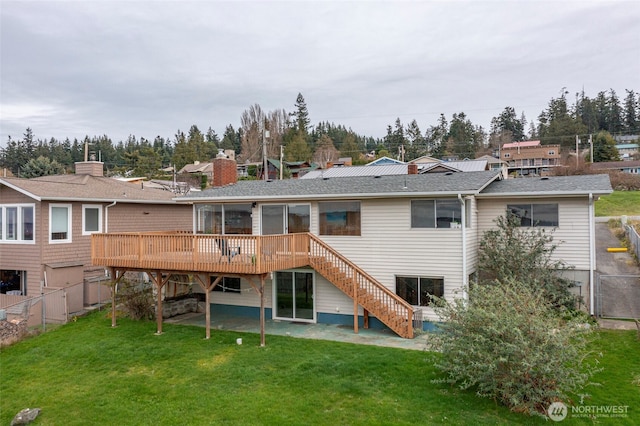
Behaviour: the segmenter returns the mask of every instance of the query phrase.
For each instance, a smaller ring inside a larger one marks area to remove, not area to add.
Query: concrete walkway
[[[428,350],[430,334],[422,332],[413,339],[405,339],[398,336],[390,330],[374,329],[362,329],[356,334],[351,326],[346,326],[330,324],[316,324],[300,323],[268,319],[265,323],[265,332],[267,345],[269,335],[276,335],[319,340],[337,341],[341,342],[416,350]],[[211,332],[213,337],[216,330],[224,330],[260,334],[259,320],[247,317],[229,316],[212,313]],[[205,313],[189,313],[164,320],[165,323],[193,325],[205,327]]]

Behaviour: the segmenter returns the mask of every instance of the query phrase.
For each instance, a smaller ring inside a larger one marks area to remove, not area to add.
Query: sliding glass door
[[[279,271],[275,273],[274,292],[275,317],[279,319],[295,320],[309,322],[315,322],[314,293],[313,273],[305,271]]]

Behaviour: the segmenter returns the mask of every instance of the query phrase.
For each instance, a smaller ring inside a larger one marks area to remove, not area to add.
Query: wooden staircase
[[[400,336],[406,338],[414,338],[413,326],[414,310],[410,304],[392,292],[345,257],[332,248],[313,234],[309,234],[310,238],[309,255],[309,263],[314,269],[355,301],[354,308],[359,305],[372,314],[388,327]]]

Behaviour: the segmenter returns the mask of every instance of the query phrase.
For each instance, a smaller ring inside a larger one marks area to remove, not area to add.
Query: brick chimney
[[[418,174],[418,165],[414,163],[411,163],[407,164],[407,172],[409,175],[413,175]]]
[[[213,187],[219,187],[234,184],[237,182],[237,170],[236,161],[228,158],[221,149],[214,160],[213,158]]]
[[[103,167],[104,163],[97,161],[85,161],[83,162],[74,162],[75,168],[75,173],[79,175],[88,175],[96,177],[104,177]]]

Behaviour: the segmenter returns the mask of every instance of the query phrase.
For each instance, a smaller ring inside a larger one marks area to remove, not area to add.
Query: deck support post
[[[163,318],[162,303],[162,289],[169,279],[170,275],[168,276],[166,280],[162,280],[162,271],[158,270],[157,269],[155,277],[152,273],[148,274],[152,277],[157,288],[157,308],[156,312],[157,320],[157,330],[156,335],[161,335],[162,333]]]
[[[363,326],[365,329],[369,329],[369,311],[366,309],[364,309],[363,316],[363,322],[364,322]]]
[[[111,278],[112,278],[111,282],[111,286],[112,302],[111,300],[112,308],[111,316],[112,318],[112,328],[117,327],[116,318],[116,298],[117,294],[116,293],[117,285],[120,280],[124,275],[124,273],[121,274],[119,278],[117,275],[117,269],[112,267],[110,270]]]
[[[353,271],[352,281],[353,289],[353,297],[354,307],[353,305],[354,313],[354,333],[358,334],[359,330],[359,326],[358,321],[359,323],[358,312],[358,292],[357,277],[355,269]]]
[[[223,276],[219,276],[211,283],[207,283],[202,279],[201,275],[196,275],[195,277],[205,292],[205,313],[206,339],[210,339],[211,321],[210,295],[214,287],[222,280]]]
[[[266,345],[265,340],[265,322],[264,291],[265,285],[264,285],[266,274],[260,274],[260,284],[258,285],[253,281],[252,276],[243,276],[260,296],[260,346],[263,347]]]

